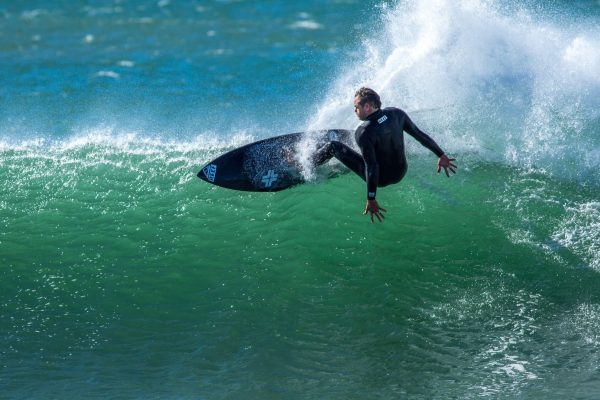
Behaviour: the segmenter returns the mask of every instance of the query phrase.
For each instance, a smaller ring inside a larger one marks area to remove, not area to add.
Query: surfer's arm
[[[404,112],[404,124],[403,129],[423,145],[429,149],[439,157],[437,168],[437,172],[439,173],[443,167],[446,175],[449,177],[449,169],[452,173],[456,173],[457,166],[451,162],[457,160],[454,158],[448,158],[443,151],[432,138],[418,128],[410,118]]]
[[[379,164],[378,164],[374,145],[367,134],[362,134],[358,142],[365,164],[365,178],[367,186],[367,200],[375,200],[379,178]]]
[[[365,164],[365,176],[367,187],[367,199],[363,215],[364,214],[370,213],[371,224],[372,222],[373,224],[375,216],[380,223],[383,222],[385,209],[379,206],[375,198],[379,179],[379,166],[377,159],[374,145],[368,135],[361,135],[358,142]]]
[[[432,138],[417,127],[407,114],[400,110],[398,110],[404,114],[404,121],[403,130],[408,133],[425,147],[434,153],[439,157],[443,157],[444,152]]]

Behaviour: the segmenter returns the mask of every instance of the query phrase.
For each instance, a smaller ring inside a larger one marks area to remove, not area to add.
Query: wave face
[[[0,391],[6,398],[351,399],[480,399],[594,399],[600,391],[597,374],[600,345],[600,283],[599,118],[600,8],[596,2],[409,1],[392,2],[334,1],[213,2],[209,3],[118,1],[97,5],[40,1],[0,6],[0,229]],[[385,223],[371,225],[363,214],[365,183],[334,162],[315,171],[308,183],[278,193],[247,193],[221,189],[196,179],[198,169],[224,152],[267,136],[324,128],[352,128],[358,123],[351,109],[353,92],[364,84],[379,90],[386,105],[401,107],[450,154],[458,157],[459,173],[451,179],[435,174],[435,157],[407,136],[409,170],[402,183],[379,190],[377,199],[388,211]]]

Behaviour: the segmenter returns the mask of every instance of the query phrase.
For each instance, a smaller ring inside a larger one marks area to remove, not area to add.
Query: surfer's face
[[[367,103],[361,104],[361,98],[357,96],[354,100],[354,109],[355,113],[360,120],[366,120],[369,115],[374,111],[373,106],[369,103]]]
[[[361,104],[361,98],[357,96],[354,100],[354,109],[355,113],[360,120],[364,120],[366,117],[364,108],[366,104]]]

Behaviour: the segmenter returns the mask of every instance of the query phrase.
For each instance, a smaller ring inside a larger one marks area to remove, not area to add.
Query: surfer
[[[407,170],[403,132],[407,132],[418,141],[438,156],[437,173],[443,168],[445,173],[449,177],[449,171],[456,173],[457,166],[453,164],[454,158],[448,158],[434,140],[418,128],[403,110],[393,107],[381,108],[381,101],[379,96],[373,89],[362,87],[355,93],[354,104],[354,112],[363,123],[356,129],[355,138],[362,155],[340,142],[332,141],[319,149],[313,158],[315,165],[319,165],[335,157],[347,167],[360,176],[367,184],[367,199],[364,214],[370,213],[370,218],[373,224],[374,216],[382,223],[386,209],[380,207],[376,200],[377,188],[400,182],[404,176]]]

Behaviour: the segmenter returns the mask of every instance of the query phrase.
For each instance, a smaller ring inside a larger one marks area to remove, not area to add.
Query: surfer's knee
[[[338,141],[335,141],[335,140],[328,143],[331,152],[333,156],[336,156],[336,158],[347,152],[348,148],[346,145]]]
[[[349,147],[341,142],[334,140],[328,142],[319,149],[314,155],[312,159],[313,165],[317,166],[322,164],[334,157],[342,162],[346,157],[344,156],[348,153]]]
[[[317,150],[313,155],[311,160],[313,165],[316,166],[320,165],[326,162],[334,156],[331,144],[331,142],[327,142],[327,143]]]

